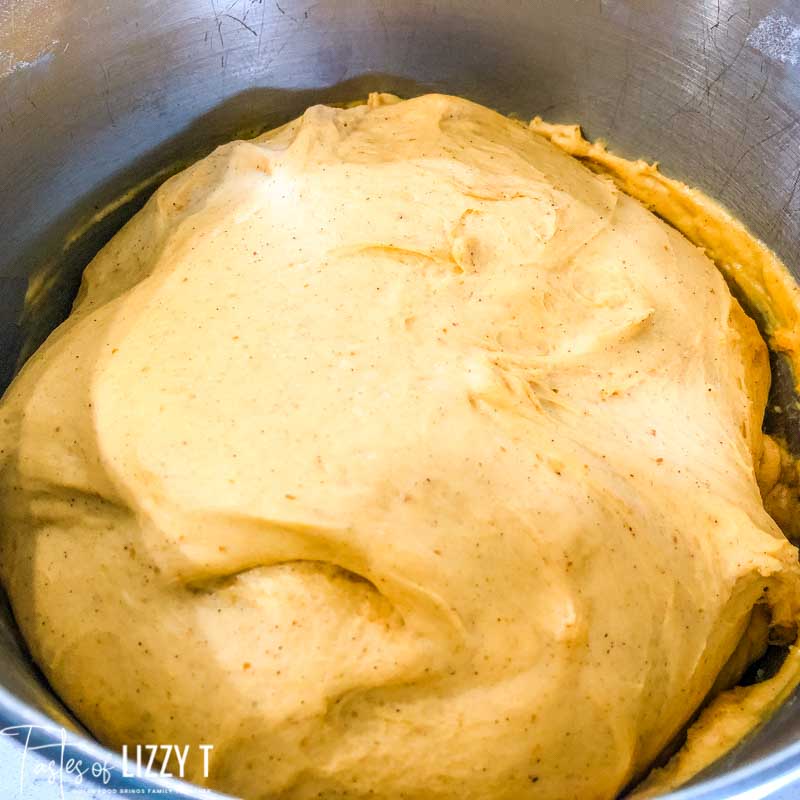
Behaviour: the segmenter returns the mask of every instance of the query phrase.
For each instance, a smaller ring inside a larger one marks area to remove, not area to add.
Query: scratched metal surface
[[[314,102],[350,100],[376,88],[408,95],[427,90],[450,91],[526,117],[538,113],[553,121],[581,121],[590,137],[603,136],[622,154],[659,159],[665,172],[699,186],[724,203],[800,275],[800,5],[794,0],[479,0],[113,0],[0,0],[0,385],[5,383],[17,364],[67,312],[85,263],[172,170],[236,135],[248,135],[286,120]],[[732,797],[734,784],[763,797],[767,779],[787,779],[800,765],[800,753],[784,749],[800,738],[800,700],[794,698],[757,734],[710,771],[724,782],[695,788],[696,797]],[[0,625],[0,716],[7,722],[27,712],[11,696],[55,716],[63,713],[25,657],[7,612]],[[800,452],[800,417],[779,360],[772,364],[779,379],[768,426],[783,432]],[[25,312],[23,303],[31,278],[38,291]],[[730,771],[750,765],[747,775]]]

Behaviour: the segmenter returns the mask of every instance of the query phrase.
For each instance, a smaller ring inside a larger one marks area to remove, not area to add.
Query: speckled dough
[[[608,799],[643,772],[698,707],[725,666],[745,664],[763,642],[759,623],[791,626],[798,614],[798,555],[764,510],[754,473],[769,375],[765,345],[707,256],[637,203],[526,127],[464,100],[434,95],[403,102],[382,94],[351,110],[312,107],[298,120],[251,142],[233,142],[169,181],[89,265],[73,313],[28,363],[2,402],[2,575],[30,649],[58,692],[101,739],[109,743],[214,743],[207,781],[192,759],[192,778],[249,798],[424,800]]]

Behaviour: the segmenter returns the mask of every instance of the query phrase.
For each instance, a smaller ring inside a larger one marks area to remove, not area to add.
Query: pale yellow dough
[[[423,800],[609,799],[642,774],[700,706],[762,605],[779,631],[792,627],[800,609],[797,553],[764,510],[755,476],[769,375],[765,345],[707,256],[635,201],[524,126],[462,99],[432,95],[404,102],[382,94],[353,109],[311,108],[300,119],[250,142],[232,142],[166,183],[87,268],[74,312],[23,369],[2,402],[2,576],[32,653],[62,697],[104,742],[213,743],[208,780],[193,760],[191,778],[248,798]],[[739,648],[734,665],[755,655]]]

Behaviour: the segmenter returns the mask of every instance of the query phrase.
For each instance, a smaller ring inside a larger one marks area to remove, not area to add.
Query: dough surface
[[[775,631],[793,627],[800,605],[798,555],[764,509],[755,476],[769,375],[766,347],[708,257],[635,201],[524,126],[462,99],[433,95],[405,101],[379,94],[350,110],[314,106],[299,119],[252,141],[231,143],[167,182],[87,268],[73,313],[26,365],[2,401],[1,570],[24,636],[52,685],[92,731],[111,746],[138,743],[214,744],[207,780],[193,759],[191,778],[248,798],[609,799],[644,772],[700,706],[726,665],[751,660],[738,644],[766,618]]]

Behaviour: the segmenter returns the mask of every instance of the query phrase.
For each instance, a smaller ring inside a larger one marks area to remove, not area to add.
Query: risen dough
[[[707,257],[637,203],[523,126],[461,99],[432,95],[401,103],[384,94],[350,110],[312,107],[297,121],[250,142],[233,142],[169,181],[89,265],[73,313],[28,363],[2,402],[2,570],[17,616],[35,657],[61,695],[100,738],[109,743],[214,743],[209,784],[252,798],[506,799],[611,797],[650,764],[697,709],[763,606],[773,626],[790,627],[798,614],[798,555],[765,512],[753,473],[769,376],[765,346]]]

